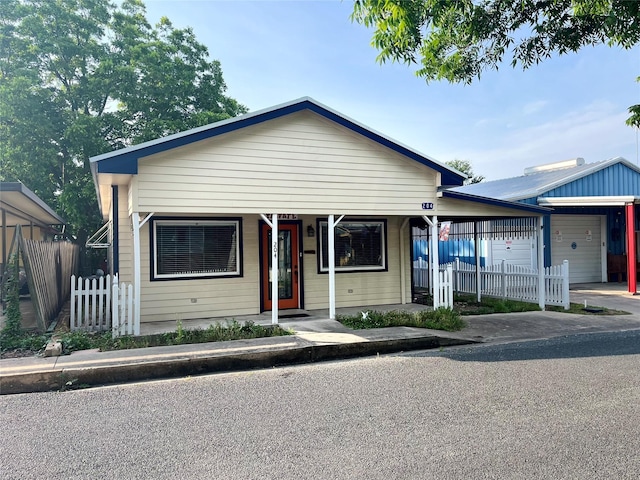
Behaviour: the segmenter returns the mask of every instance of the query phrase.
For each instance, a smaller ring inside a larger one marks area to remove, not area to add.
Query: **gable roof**
[[[536,198],[554,189],[591,175],[614,165],[620,164],[631,169],[640,174],[640,168],[622,157],[615,157],[607,160],[556,170],[544,171],[516,177],[484,182],[453,188],[453,191],[505,200],[515,201]]]
[[[361,124],[320,103],[309,97],[304,97],[299,99],[272,107],[196,128],[90,158],[91,167],[94,178],[99,173],[128,174],[137,174],[138,160],[143,157],[168,150],[267,121],[304,110],[309,110],[372,140],[398,153],[441,173],[442,184],[454,186],[462,184],[466,175]]]

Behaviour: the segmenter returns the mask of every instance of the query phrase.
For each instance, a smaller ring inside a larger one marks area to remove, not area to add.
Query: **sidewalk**
[[[589,316],[550,312],[533,312],[486,315],[465,317],[468,327],[456,333],[406,327],[399,327],[353,331],[334,321],[319,316],[282,319],[280,324],[285,328],[292,328],[297,334],[290,336],[200,344],[196,344],[103,352],[92,350],[77,352],[67,356],[43,358],[33,357],[0,360],[0,394],[7,394],[46,391],[137,381],[307,363],[413,350],[445,347],[477,343],[499,343],[548,338],[573,334],[640,329],[640,297],[621,295],[614,297],[609,293],[587,290],[572,292],[572,301],[578,301],[584,297],[590,305],[608,306],[602,300],[633,313],[625,316]],[[147,326],[152,331],[159,331],[167,325]]]

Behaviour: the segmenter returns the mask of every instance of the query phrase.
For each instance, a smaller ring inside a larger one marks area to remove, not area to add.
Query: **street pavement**
[[[380,480],[400,479],[621,480],[640,478],[640,354],[640,330],[555,337],[551,339],[450,347],[311,364],[107,386],[87,389],[0,397],[0,474],[3,480],[58,479],[272,479],[276,480],[329,479]]]
[[[615,316],[577,315],[555,312],[529,312],[465,317],[468,325],[463,331],[453,333],[423,329],[402,327],[352,331],[322,312],[310,317],[283,319],[281,325],[297,332],[292,336],[202,344],[185,345],[105,352],[89,350],[58,357],[34,357],[0,360],[0,394],[6,394],[68,389],[82,387],[154,379],[196,375],[214,372],[233,371],[297,364],[423,349],[436,349],[458,345],[481,343],[500,343],[552,338],[584,333],[626,331],[640,329],[640,297],[629,294],[615,284],[594,284],[576,287],[571,293],[573,302],[624,310],[632,314]],[[148,325],[157,332],[176,325]],[[257,316],[258,322],[268,323],[269,316]],[[404,305],[397,308],[421,308],[415,305]]]

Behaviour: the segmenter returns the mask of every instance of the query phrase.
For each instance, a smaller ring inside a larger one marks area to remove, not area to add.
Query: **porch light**
[[[315,230],[312,225],[308,225],[307,230],[307,236],[310,237],[315,237]]]

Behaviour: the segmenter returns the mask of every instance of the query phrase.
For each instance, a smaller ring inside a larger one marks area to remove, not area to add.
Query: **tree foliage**
[[[383,62],[388,60],[420,65],[416,73],[427,81],[444,80],[455,82],[470,83],[488,69],[496,69],[505,60],[510,60],[512,66],[520,65],[525,69],[554,55],[577,51],[584,46],[603,44],[628,49],[640,42],[640,2],[636,0],[371,0],[355,0],[352,20],[374,29],[372,44],[379,50],[378,61]],[[633,115],[628,123],[640,125],[640,105],[629,108]]]
[[[451,167],[468,176],[468,178],[464,182],[465,185],[479,183],[484,181],[485,177],[481,175],[476,175],[473,170],[471,162],[467,160],[454,159],[450,161],[445,162],[447,166]]]
[[[166,17],[153,27],[147,22],[145,7],[141,0],[124,0],[119,7],[106,0],[0,0],[0,159],[2,163],[0,178],[7,181],[21,181],[57,210],[71,225],[72,231],[81,243],[100,222],[88,160],[90,156],[244,113],[247,109],[225,94],[226,88],[219,62],[209,59],[207,48],[198,42],[192,30],[174,28]]]

